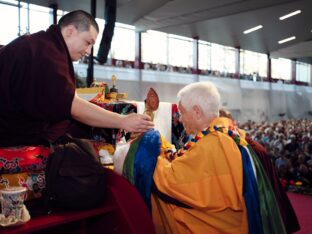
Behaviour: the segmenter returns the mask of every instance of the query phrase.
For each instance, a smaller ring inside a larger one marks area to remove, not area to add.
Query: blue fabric
[[[153,177],[154,170],[157,162],[157,158],[160,154],[161,142],[160,133],[156,130],[148,130],[142,137],[139,144],[138,149],[135,155],[134,164],[134,170],[133,172],[135,185],[145,201],[147,206],[151,211],[151,192]]]
[[[260,209],[259,196],[257,184],[257,182],[253,171],[251,162],[247,151],[243,146],[239,145],[238,146],[239,148],[242,156],[243,168],[243,194],[247,210],[247,213],[249,234],[263,234],[263,230],[262,226]]]

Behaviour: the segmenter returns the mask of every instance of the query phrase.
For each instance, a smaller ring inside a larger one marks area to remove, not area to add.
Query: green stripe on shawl
[[[123,175],[131,184],[135,185],[134,174],[134,162],[136,153],[139,145],[142,138],[142,134],[141,136],[134,140],[131,144],[125,160],[123,167],[123,171],[122,173]]]
[[[282,234],[286,233],[286,230],[282,220],[278,205],[272,188],[269,180],[257,156],[249,144],[247,147],[254,162],[256,168],[257,180],[259,194],[260,208],[263,228],[264,234]]]

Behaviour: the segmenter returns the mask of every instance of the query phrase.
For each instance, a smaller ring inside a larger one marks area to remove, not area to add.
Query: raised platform
[[[48,215],[42,215],[33,218],[27,223],[23,225],[15,227],[0,228],[0,233],[5,234],[38,233],[55,233],[59,234],[66,233],[122,233],[151,234],[155,233],[150,213],[140,195],[134,187],[126,180],[111,170],[106,169],[108,180],[108,194],[104,204],[97,208],[83,211],[58,211]]]

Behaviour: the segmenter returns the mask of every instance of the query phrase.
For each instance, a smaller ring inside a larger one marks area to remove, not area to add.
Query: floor
[[[290,200],[297,215],[301,228],[302,229],[294,234],[312,234],[312,196],[310,195],[304,195],[296,193],[288,193],[288,196]]]

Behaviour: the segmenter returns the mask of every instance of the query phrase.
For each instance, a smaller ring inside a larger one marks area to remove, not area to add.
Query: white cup
[[[1,202],[2,214],[6,217],[14,217],[19,220],[20,218],[21,220],[23,205],[24,201],[26,197],[26,188],[19,186],[15,186],[13,187],[8,187],[1,190],[0,189],[1,198]]]

